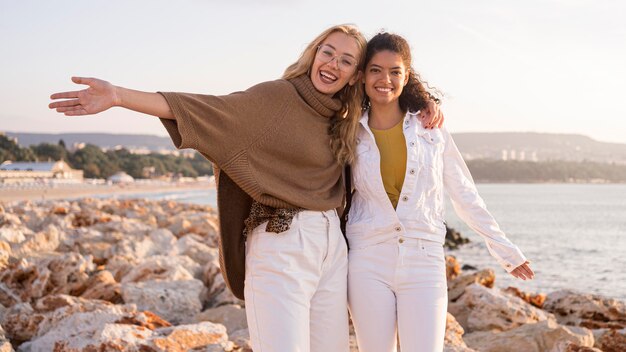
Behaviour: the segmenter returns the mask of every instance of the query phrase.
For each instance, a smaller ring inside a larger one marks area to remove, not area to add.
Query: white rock
[[[592,333],[587,329],[572,329],[568,327],[558,325],[555,320],[546,320],[536,323],[523,325],[514,329],[499,333],[490,331],[482,331],[465,334],[464,339],[468,346],[482,352],[522,351],[527,352],[545,352],[551,350],[564,342],[571,342],[583,347],[592,347],[594,343]]]
[[[25,228],[7,227],[0,227],[0,240],[5,241],[9,243],[16,244],[25,241],[26,237],[23,231]]]
[[[622,302],[618,300],[590,294],[583,294],[570,290],[562,290],[553,292],[548,295],[544,304],[544,309],[550,312],[554,313],[559,323],[569,325],[577,325],[584,321],[597,321],[601,326],[601,323],[616,322],[623,324],[626,322],[626,305]]]
[[[45,230],[28,237],[23,241],[12,246],[12,254],[16,257],[21,258],[33,253],[46,252],[51,252],[56,250],[60,243],[60,231],[54,226],[48,226]]]
[[[229,334],[229,336],[230,340],[234,342],[237,346],[241,348],[245,351],[252,351],[252,346],[250,340],[250,335],[249,330],[250,329],[246,328],[244,329],[238,330]]]
[[[223,325],[206,322],[196,324],[180,325],[175,327],[158,329],[157,332],[167,336],[151,338],[150,346],[160,351],[186,351],[203,347],[207,347],[214,348],[220,346],[228,346],[228,337],[226,333],[226,329]]]
[[[134,283],[123,283],[121,289],[124,302],[136,304],[139,310],[145,310],[153,312],[171,323],[176,324],[189,321],[202,310],[202,304],[200,298],[204,289],[202,282],[194,279],[179,281],[149,281]]]
[[[203,238],[198,235],[192,234],[187,234],[179,239],[176,244],[176,250],[178,254],[188,256],[201,265],[218,260],[219,256],[219,252],[217,248],[208,246],[207,244],[203,242]]]
[[[155,256],[146,259],[131,269],[121,280],[122,283],[136,282],[154,280],[167,280],[171,281],[182,280],[188,280],[202,277],[202,267],[186,256]],[[108,266],[107,269],[112,270]]]
[[[225,305],[208,309],[196,315],[193,320],[196,322],[208,321],[221,324],[227,328],[228,334],[230,334],[238,330],[247,328],[246,312],[240,305]]]
[[[521,299],[501,292],[497,289],[490,289],[478,284],[472,284],[465,289],[465,293],[455,302],[449,304],[448,310],[464,328],[466,332],[489,330],[497,330],[502,331],[511,329],[522,325],[550,319],[555,320],[552,315],[532,306]]]

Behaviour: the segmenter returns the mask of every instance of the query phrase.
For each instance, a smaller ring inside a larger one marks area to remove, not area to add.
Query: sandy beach
[[[171,191],[182,191],[205,190],[215,188],[214,183],[197,181],[199,182],[150,182],[114,185],[94,185],[82,183],[80,184],[66,184],[50,186],[29,187],[17,188],[0,188],[0,202],[29,201],[53,200],[62,199],[73,199],[83,197],[88,197],[112,195],[127,195],[149,193],[155,193]]]

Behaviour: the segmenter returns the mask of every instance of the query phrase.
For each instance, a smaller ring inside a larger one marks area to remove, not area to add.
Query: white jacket
[[[444,222],[444,188],[450,197],[456,212],[463,221],[485,239],[489,251],[508,272],[527,261],[520,249],[511,242],[500,229],[494,218],[488,211],[483,200],[479,195],[469,171],[449,132],[445,128],[428,130],[423,128],[418,118],[418,114],[407,113],[403,122],[403,130],[407,146],[407,161],[405,178],[398,204],[395,211],[383,186],[380,168],[380,155],[373,135],[368,125],[368,112],[361,117],[357,143],[357,159],[352,168],[354,193],[346,227],[347,237],[351,248],[361,248],[387,241],[393,238],[420,238],[444,244],[446,230]]]

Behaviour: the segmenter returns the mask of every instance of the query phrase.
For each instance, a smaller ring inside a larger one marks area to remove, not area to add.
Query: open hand
[[[95,114],[106,110],[112,107],[120,104],[116,91],[115,86],[106,81],[94,78],[76,77],[72,77],[72,81],[77,84],[82,84],[90,86],[86,89],[77,91],[63,92],[52,94],[50,98],[55,101],[49,104],[49,108],[54,109],[59,113],[63,113],[67,116],[77,116]],[[57,100],[59,99],[68,99],[66,100]]]
[[[516,268],[512,271],[511,270],[510,274],[518,278],[523,280],[532,279],[534,278],[534,273],[530,267],[529,264],[530,264],[527,260],[526,262]]]
[[[433,100],[429,100],[427,107],[421,110],[419,116],[423,127],[427,129],[440,128],[443,126],[444,118],[442,111],[439,109],[439,105]]]

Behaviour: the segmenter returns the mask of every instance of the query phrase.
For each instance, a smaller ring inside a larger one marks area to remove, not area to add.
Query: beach
[[[136,182],[123,184],[104,184],[78,183],[56,184],[52,185],[44,184],[31,184],[9,187],[5,186],[0,188],[0,202],[57,200],[58,199],[71,199],[87,197],[127,196],[151,193],[197,191],[201,191],[215,188],[214,182],[204,181],[176,182],[155,181]]]

